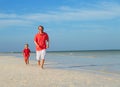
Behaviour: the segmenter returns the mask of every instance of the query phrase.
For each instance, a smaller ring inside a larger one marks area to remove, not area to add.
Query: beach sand
[[[75,70],[56,69],[52,69],[48,67],[44,67],[46,68],[42,70],[38,65],[37,67],[37,62],[35,61],[30,61],[30,64],[26,66],[23,60],[23,59],[18,58],[10,56],[0,56],[0,87],[120,87],[120,75],[116,75],[108,73],[96,72],[98,71],[94,72],[85,70],[73,71]],[[45,65],[49,66],[50,65],[46,63]]]

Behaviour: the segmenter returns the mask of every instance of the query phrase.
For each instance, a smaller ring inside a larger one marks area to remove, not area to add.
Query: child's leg
[[[25,64],[27,64],[27,60],[28,59],[24,58]]]
[[[27,58],[27,64],[29,64],[29,58]]]

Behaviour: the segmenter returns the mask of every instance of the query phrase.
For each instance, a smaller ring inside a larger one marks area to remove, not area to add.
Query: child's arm
[[[25,55],[24,50],[22,52],[24,58]]]

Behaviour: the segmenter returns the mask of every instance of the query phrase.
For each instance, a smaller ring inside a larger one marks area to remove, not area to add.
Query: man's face
[[[25,48],[28,48],[28,45],[25,45]]]
[[[40,27],[38,28],[39,32],[43,33],[43,31],[42,27]]]

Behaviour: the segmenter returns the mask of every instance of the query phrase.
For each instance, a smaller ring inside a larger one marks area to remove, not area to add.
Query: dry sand
[[[83,70],[77,71],[69,70],[55,69],[51,69],[46,67],[45,69],[39,69],[41,68],[37,66],[36,61],[31,61],[29,65],[25,65],[24,61],[22,59],[13,57],[11,56],[0,56],[0,87],[120,87],[120,75],[117,75],[105,73],[95,72]]]

